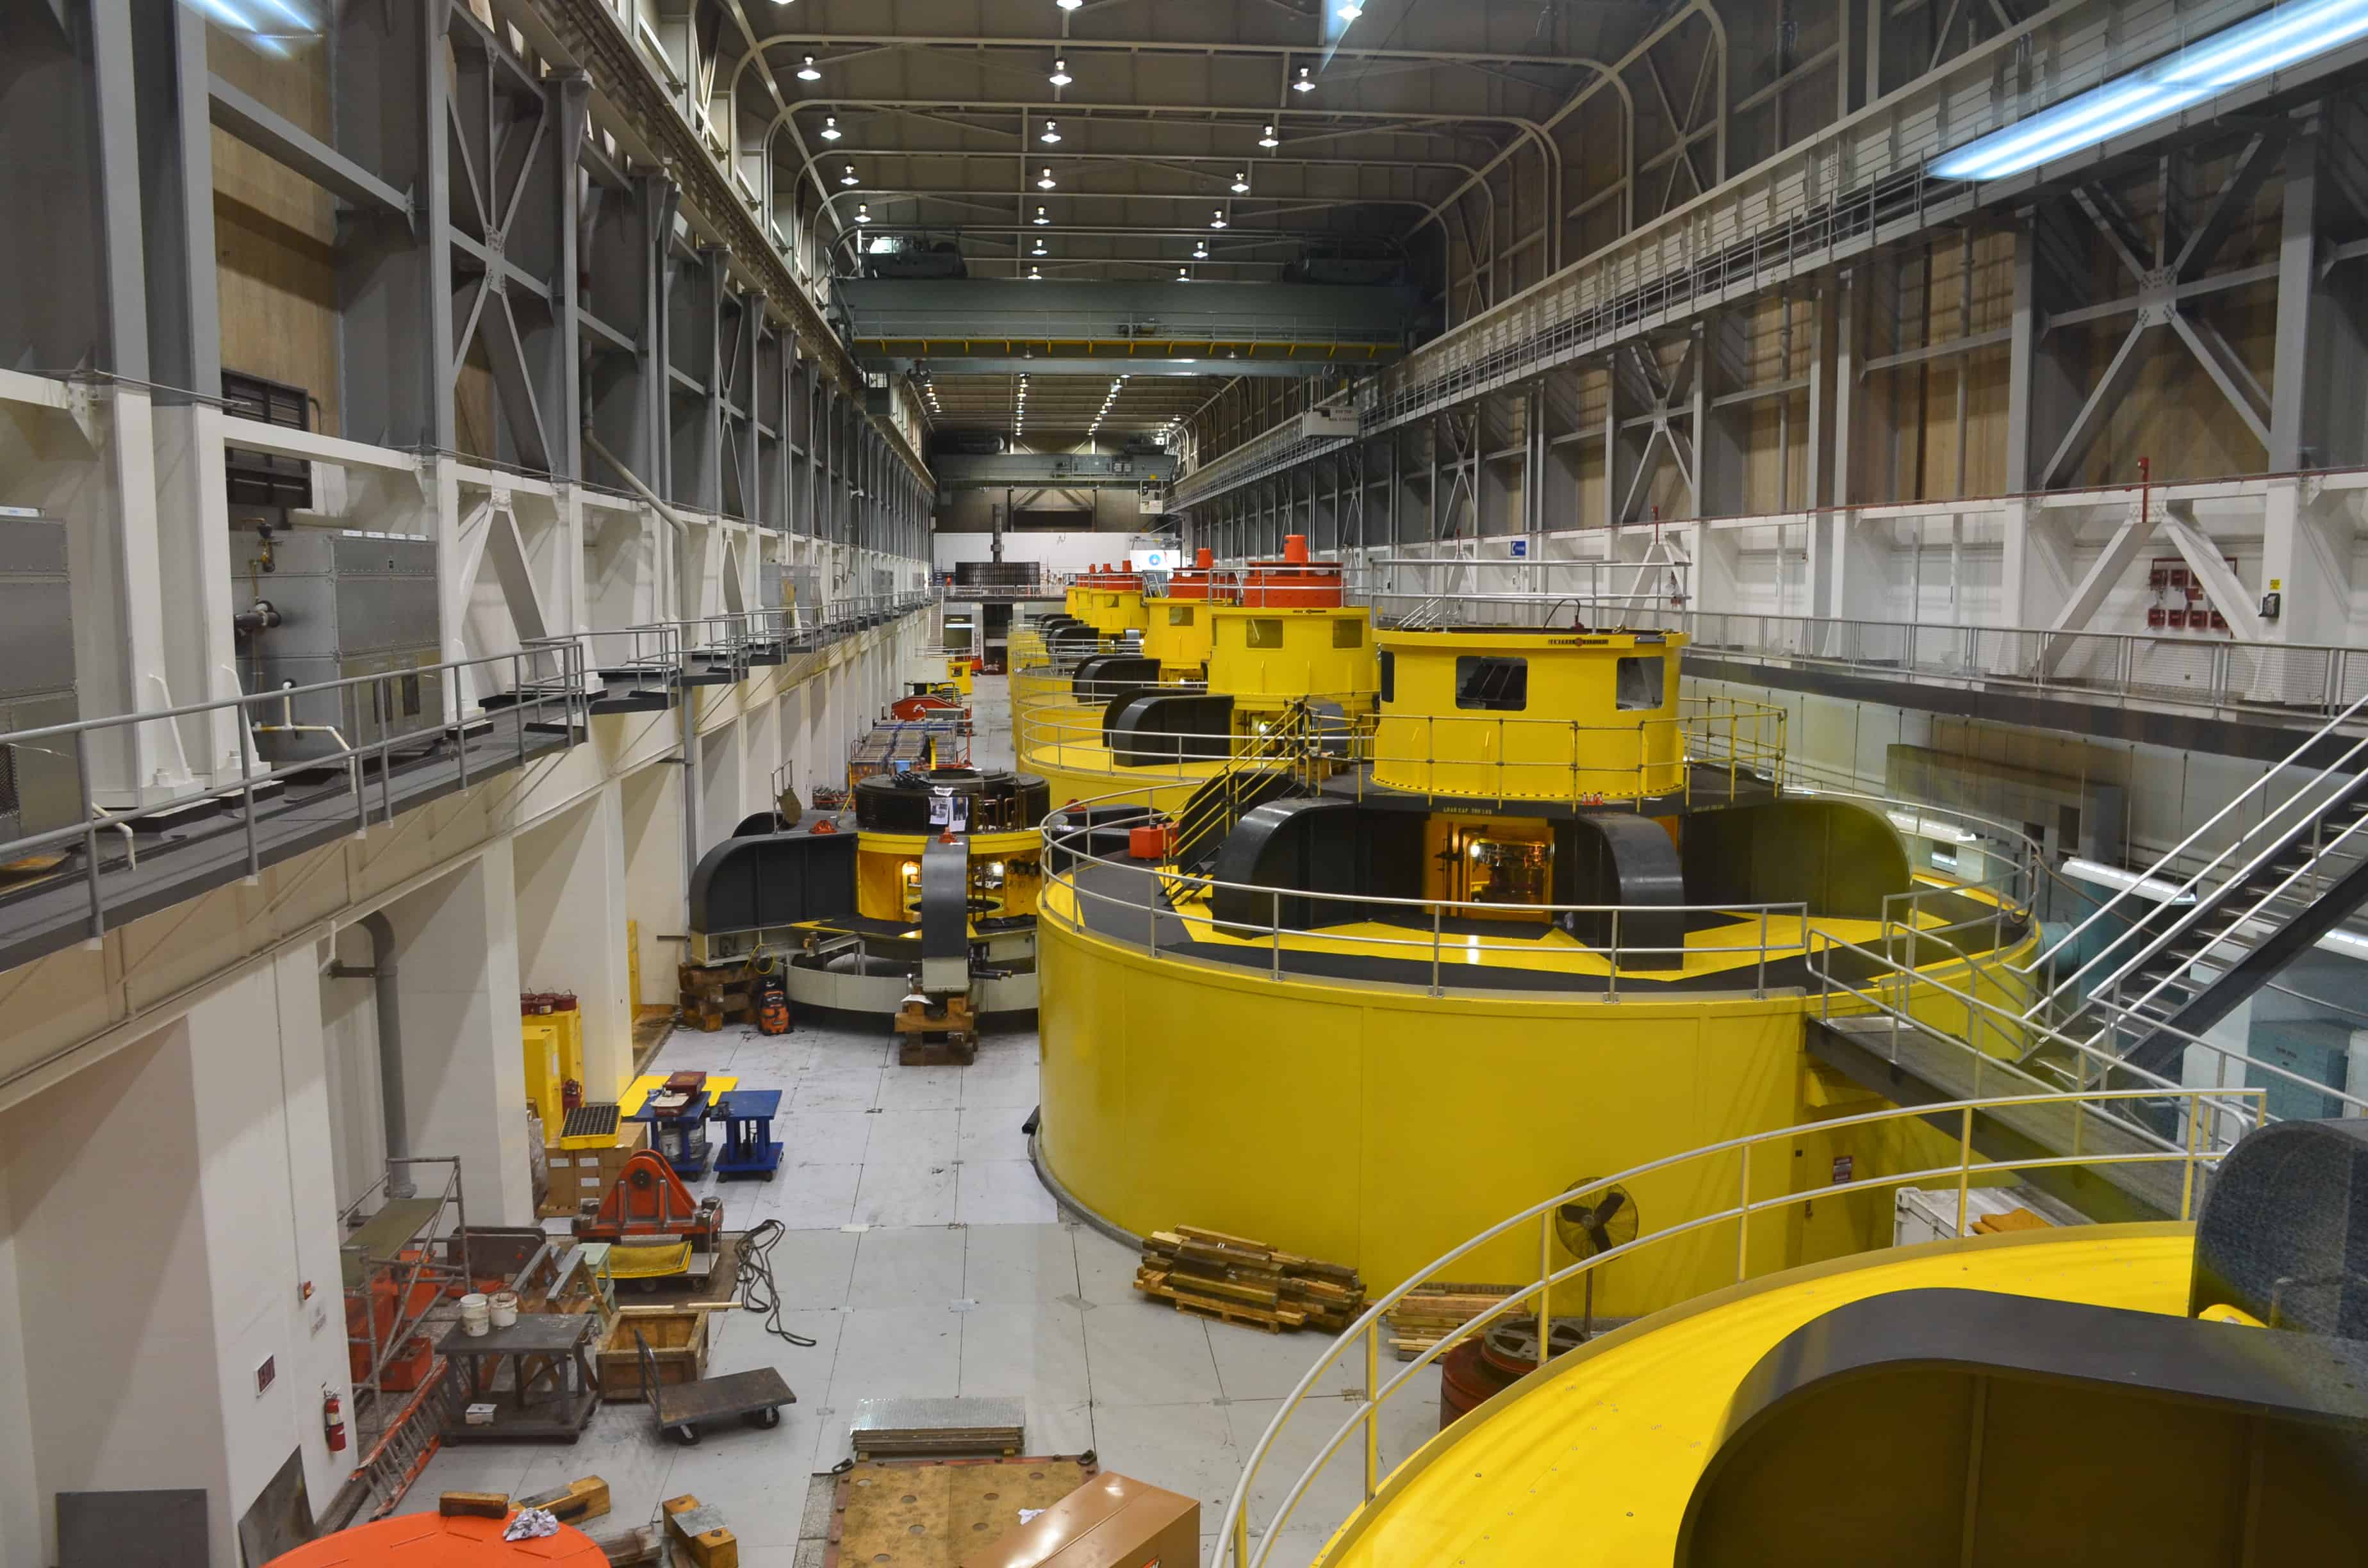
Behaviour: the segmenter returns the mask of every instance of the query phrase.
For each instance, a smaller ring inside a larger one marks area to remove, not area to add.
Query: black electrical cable
[[[735,1290],[746,1311],[766,1313],[765,1331],[797,1347],[814,1347],[818,1341],[789,1331],[780,1322],[783,1305],[768,1254],[786,1234],[785,1228],[780,1221],[766,1220],[740,1235],[736,1259]]]

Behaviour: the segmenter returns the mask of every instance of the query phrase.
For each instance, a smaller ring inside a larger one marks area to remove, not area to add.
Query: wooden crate
[[[650,1345],[660,1383],[669,1386],[696,1381],[705,1374],[709,1351],[708,1312],[698,1311],[639,1311],[616,1317],[599,1345],[597,1359],[603,1400],[612,1403],[644,1403],[640,1359],[633,1336],[637,1330]]]

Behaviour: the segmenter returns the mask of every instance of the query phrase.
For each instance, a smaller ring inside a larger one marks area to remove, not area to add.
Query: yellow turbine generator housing
[[[1217,585],[1212,550],[1200,549],[1193,566],[1179,570],[1168,577],[1164,592],[1144,595],[1145,625],[1142,640],[1142,655],[1157,665],[1157,680],[1163,684],[1205,680],[1212,639],[1212,595]]]
[[[1667,796],[1689,782],[1684,722],[1679,710],[1679,655],[1688,640],[1682,633],[1590,633],[1499,629],[1481,631],[1395,631],[1380,634],[1381,708],[1374,733],[1372,782],[1379,788],[1435,796],[1507,801],[1552,800],[1590,803]]]
[[[974,1015],[1030,1013],[1037,1006],[1036,917],[1042,878],[1042,843],[1036,827],[1052,803],[1044,779],[1006,771],[939,767],[871,775],[855,781],[852,811],[803,819],[788,831],[728,839],[702,858],[691,881],[691,959],[701,965],[767,954],[786,962],[784,983],[794,1006],[894,1017],[913,990],[945,991],[950,969]]]
[[[1124,567],[1108,563],[1080,576],[1069,595],[1072,604],[1069,612],[1105,637],[1121,638],[1131,632],[1140,634],[1146,627],[1142,574]]]
[[[1260,714],[1251,741],[1214,716],[1208,775],[1178,804],[1169,783],[1055,813],[1046,824],[1050,876],[1042,900],[1043,1099],[1038,1157],[1075,1203],[1137,1233],[1190,1222],[1398,1278],[1548,1186],[1749,1133],[1789,1127],[1873,1096],[1808,1057],[1809,1033],[1868,1003],[1822,998],[1825,975],[1867,973],[1892,960],[2021,1008],[1995,957],[2027,953],[2037,929],[2025,895],[1918,871],[1883,804],[1785,790],[1782,710],[1679,696],[1679,638],[1648,632],[1505,626],[1381,633],[1375,716],[1340,726],[1304,697]],[[1161,694],[1111,703],[1110,778],[1167,741],[1132,733],[1140,706],[1212,700],[1231,624],[1294,615],[1325,631],[1358,623],[1326,612],[1247,607],[1222,611],[1209,699]],[[1805,1261],[1889,1219],[1883,1200],[1854,1195],[1823,1204],[1784,1243]],[[1840,1131],[1803,1141],[1802,1174],[1923,1136],[1913,1122],[1875,1134]],[[1665,1303],[1694,1279],[1631,1269],[1610,1280],[1605,1311],[1622,1315]],[[2011,1058],[2026,1042],[2000,1028],[1982,1047]]]
[[[1245,755],[1271,751],[1279,726],[1305,723],[1346,741],[1371,728],[1381,681],[1369,610],[1348,605],[1341,565],[1310,559],[1304,538],[1292,535],[1281,556],[1224,574],[1202,562],[1178,578],[1202,598],[1153,597],[1145,602],[1153,625],[1139,649],[1088,646],[1059,626],[1047,632],[1048,664],[1015,674],[1012,688],[1019,764],[1049,779],[1058,801],[1083,801],[1141,791],[1164,807],[1180,807],[1195,790]],[[1199,651],[1205,635],[1205,673],[1180,663]]]

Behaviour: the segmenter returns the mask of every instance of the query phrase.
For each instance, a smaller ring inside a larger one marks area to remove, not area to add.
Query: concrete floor
[[[804,1521],[809,1477],[848,1456],[848,1425],[859,1401],[871,1397],[985,1395],[1025,1400],[1030,1450],[1042,1454],[1096,1451],[1105,1467],[1200,1498],[1208,1545],[1251,1449],[1290,1390],[1329,1343],[1315,1334],[1273,1335],[1191,1317],[1132,1291],[1134,1254],[1057,1210],[1029,1165],[1020,1127],[1038,1099],[1038,1044],[1032,1030],[989,1035],[970,1068],[902,1068],[886,1030],[800,1024],[786,1037],[677,1031],[662,1049],[655,1069],[731,1072],[749,1086],[785,1089],[784,1166],[775,1182],[722,1184],[728,1229],[778,1218],[789,1233],[771,1254],[790,1329],[818,1342],[802,1349],[768,1335],[757,1315],[735,1312],[718,1320],[712,1372],[774,1364],[799,1396],[777,1430],[718,1429],[693,1449],[660,1437],[643,1404],[605,1406],[576,1446],[474,1445],[441,1450],[404,1501],[406,1508],[432,1507],[442,1490],[530,1492],[596,1473],[611,1484],[614,1527],[640,1521],[664,1498],[689,1492],[722,1509],[740,1539],[742,1568],[820,1568],[823,1545]],[[1278,1540],[1274,1563],[1306,1563],[1358,1499],[1355,1444],[1349,1444]],[[1298,1420],[1261,1479],[1255,1519],[1261,1522],[1347,1409],[1323,1401]],[[1424,1373],[1424,1398],[1395,1400],[1385,1412],[1384,1463],[1397,1463],[1437,1427],[1436,1381]],[[975,762],[1009,767],[1008,707],[1000,679],[977,693]],[[1353,1357],[1317,1386],[1349,1395],[1361,1384]]]

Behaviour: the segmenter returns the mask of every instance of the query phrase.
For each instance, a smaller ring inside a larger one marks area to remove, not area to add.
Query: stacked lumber
[[[1517,1290],[1513,1286],[1429,1281],[1406,1293],[1385,1315],[1391,1336],[1389,1342],[1400,1360],[1411,1360],[1470,1321],[1493,1309]]]
[[[1143,1256],[1133,1284],[1137,1291],[1171,1301],[1179,1311],[1278,1333],[1310,1326],[1330,1333],[1343,1332],[1362,1310],[1365,1288],[1352,1268],[1281,1252],[1255,1241],[1190,1226],[1178,1226],[1174,1231],[1154,1233],[1144,1238]]]
[[[753,1024],[756,1019],[753,976],[745,962],[708,966],[684,963],[678,966],[678,1007],[683,1024],[708,1033],[721,1030],[727,1020]]]

